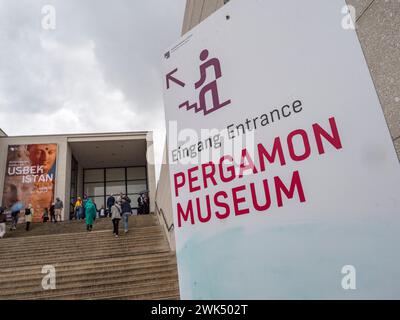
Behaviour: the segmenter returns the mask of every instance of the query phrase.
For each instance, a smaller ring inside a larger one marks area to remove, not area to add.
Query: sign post
[[[197,26],[166,53],[164,58],[165,100],[168,142],[168,151],[181,297],[185,299],[328,299],[400,298],[400,255],[397,250],[400,239],[400,197],[398,190],[400,179],[400,167],[378,98],[355,31],[342,26],[344,1],[278,1],[234,0]]]

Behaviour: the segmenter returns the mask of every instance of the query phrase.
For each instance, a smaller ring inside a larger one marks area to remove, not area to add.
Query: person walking
[[[86,227],[87,231],[92,231],[93,227],[93,223],[96,216],[96,207],[92,200],[89,198],[88,198],[85,205],[85,215]]]
[[[142,215],[144,212],[143,194],[140,194],[137,200],[138,206],[138,215]]]
[[[57,196],[56,201],[54,206],[55,210],[55,222],[60,221],[61,223],[62,216],[63,202]]]
[[[121,219],[121,207],[119,202],[117,200],[111,208],[111,217],[113,225],[113,233],[117,239],[119,236],[119,223]]]
[[[107,203],[106,203],[108,211],[109,216],[111,217],[111,209],[113,205],[114,205],[116,200],[115,201],[115,197],[112,195],[107,198]]]
[[[146,193],[145,195],[144,193],[143,198],[143,206],[144,214],[149,214],[150,212],[149,203],[149,199]]]
[[[57,222],[55,218],[55,205],[56,204],[52,203],[49,210],[50,216],[50,222],[54,222],[55,223]]]
[[[11,212],[12,222],[11,226],[10,231],[16,230],[16,227],[18,223],[20,211],[22,210],[23,206],[21,202],[16,202],[11,208]]]
[[[75,219],[78,220],[82,219],[83,217],[82,208],[83,210],[83,203],[81,197],[78,197],[77,202],[76,200],[74,208],[75,214]]]
[[[25,210],[25,217],[26,227],[26,231],[30,231],[30,225],[32,221],[32,217],[34,213],[34,210],[31,204],[29,204],[27,208]]]
[[[130,204],[131,200],[126,196],[125,195],[122,199],[122,207],[121,205],[122,216],[124,224],[124,232],[127,233],[128,233],[129,221],[129,217],[131,214],[132,209]]]
[[[0,239],[3,238],[6,233],[6,215],[4,213],[4,208],[0,207]]]

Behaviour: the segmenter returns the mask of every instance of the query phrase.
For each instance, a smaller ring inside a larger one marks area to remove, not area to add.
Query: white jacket
[[[122,211],[120,206],[118,204],[114,204],[111,208],[111,218],[114,219],[121,219],[121,211]]]

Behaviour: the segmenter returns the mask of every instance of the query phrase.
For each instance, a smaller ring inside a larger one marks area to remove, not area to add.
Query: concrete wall
[[[150,132],[146,135],[147,151],[146,149],[147,165],[147,176],[149,193],[150,205],[150,212],[155,212],[155,207],[156,189],[155,166],[154,153],[153,138],[153,134],[154,133]]]
[[[176,247],[174,230],[172,229],[168,232],[168,228],[174,223],[173,218],[172,204],[171,197],[171,192],[169,176],[169,166],[167,162],[167,155],[166,151],[167,149],[165,146],[163,156],[163,160],[159,180],[158,184],[156,197],[156,201],[159,211],[155,211],[158,216],[160,223],[163,227],[171,248],[171,250],[175,251]],[[165,222],[162,215],[164,212]]]
[[[355,8],[356,12],[356,30],[368,65],[381,102],[381,103],[397,153],[400,160],[400,43],[400,0],[347,0],[347,3]],[[209,16],[211,14],[224,5],[224,0],[187,0],[182,32],[183,35]]]
[[[58,146],[56,173],[55,193],[55,197],[60,197],[64,203],[64,207],[68,209],[68,210],[63,210],[63,220],[68,219],[69,210],[67,206],[69,202],[67,195],[67,190],[69,190],[69,186],[67,186],[67,175],[68,165],[67,156],[68,152],[67,139],[66,137],[58,136],[51,137],[47,136],[38,136],[34,137],[4,137],[0,138],[0,203],[2,203],[3,192],[6,169],[8,147],[9,145],[32,144],[57,144]]]
[[[69,220],[70,210],[71,207],[70,202],[70,194],[71,180],[72,160],[72,152],[71,148],[69,144],[67,144],[66,164],[65,179],[65,197],[66,201],[64,201],[64,209],[65,213],[64,218],[65,220]]]
[[[357,32],[376,88],[378,93],[388,126],[396,148],[397,153],[400,160],[400,56],[400,1],[396,0],[365,0],[361,1],[349,0],[349,3],[353,4],[357,11]]]
[[[224,5],[224,0],[187,0],[185,13],[183,25],[182,30],[182,35],[189,31],[198,24],[218,9]]]

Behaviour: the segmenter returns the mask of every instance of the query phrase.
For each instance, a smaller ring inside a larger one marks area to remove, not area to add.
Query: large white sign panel
[[[232,0],[170,48],[164,57],[165,85],[165,101],[169,149],[170,172],[181,295],[183,299],[219,299],[400,298],[400,168],[376,92],[355,31],[346,27],[343,0],[272,1],[266,0]]]

